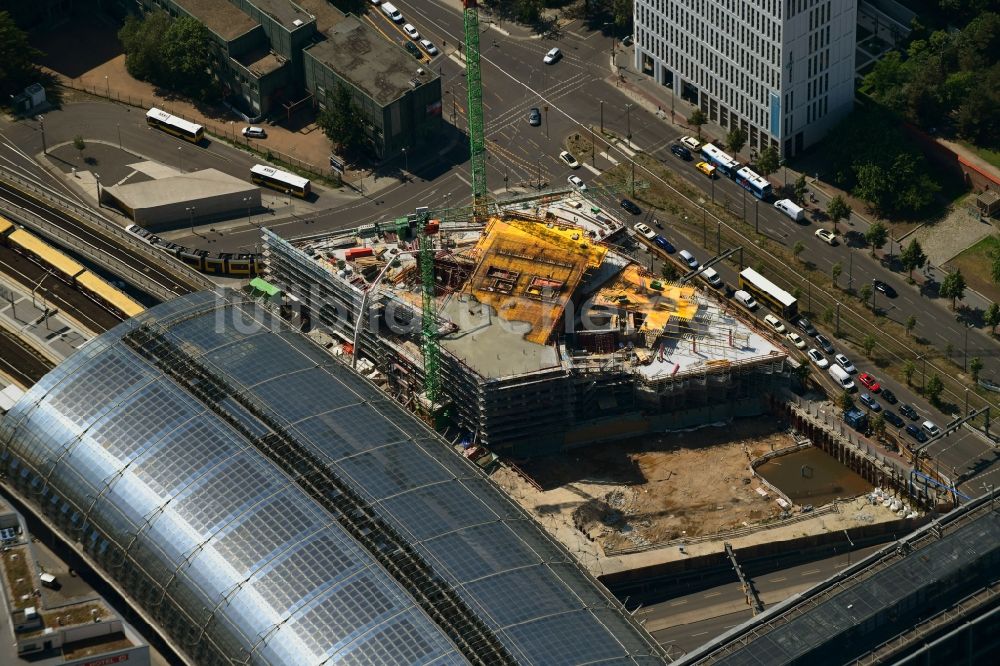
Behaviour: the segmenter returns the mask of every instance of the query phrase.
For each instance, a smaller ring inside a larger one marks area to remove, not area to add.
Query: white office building
[[[748,148],[760,149],[772,144],[784,157],[796,154],[819,140],[851,110],[854,96],[854,72],[857,0],[635,0],[635,67],[686,100],[699,106],[710,120],[728,130],[740,126],[748,133]]]

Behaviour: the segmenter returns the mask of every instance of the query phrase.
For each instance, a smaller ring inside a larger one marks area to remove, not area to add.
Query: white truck
[[[774,207],[785,214],[793,220],[797,222],[801,222],[805,220],[804,210],[790,199],[782,199],[774,202]]]
[[[832,363],[828,369],[828,374],[831,376],[841,389],[848,391],[853,391],[855,388],[855,384],[851,377],[851,375],[838,365]]]

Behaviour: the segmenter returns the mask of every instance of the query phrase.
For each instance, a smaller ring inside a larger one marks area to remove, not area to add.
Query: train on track
[[[132,224],[125,228],[130,234],[178,259],[189,266],[205,274],[218,275],[238,278],[253,277],[257,275],[261,264],[259,255],[251,253],[210,253],[204,250],[190,249],[171,242],[167,242],[138,225]]]
[[[39,237],[20,227],[6,218],[0,216],[0,243],[8,247],[45,268],[48,273],[68,284],[73,286],[97,303],[122,318],[130,318],[144,311],[145,307],[69,256],[50,245]]]

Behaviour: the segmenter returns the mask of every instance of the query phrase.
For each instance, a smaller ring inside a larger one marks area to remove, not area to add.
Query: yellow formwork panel
[[[656,278],[636,264],[630,264],[611,282],[595,294],[594,304],[612,309],[645,314],[643,325],[640,330],[652,332],[662,331],[672,317],[680,321],[690,321],[698,311],[698,304],[695,300],[696,288],[664,282]]]

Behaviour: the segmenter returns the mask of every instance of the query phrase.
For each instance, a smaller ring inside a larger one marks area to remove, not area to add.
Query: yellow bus
[[[303,198],[307,197],[311,190],[311,184],[308,179],[263,165],[254,165],[251,170],[251,179],[253,183]]]
[[[154,107],[149,110],[146,115],[147,125],[156,128],[193,143],[199,143],[204,138],[204,130],[202,126],[172,115]]]

